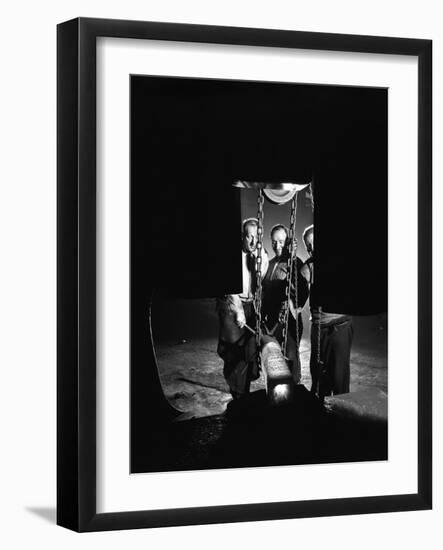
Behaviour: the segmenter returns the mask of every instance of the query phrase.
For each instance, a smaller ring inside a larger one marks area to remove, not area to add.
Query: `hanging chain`
[[[289,316],[291,293],[291,284],[293,275],[294,273],[294,296],[296,315],[295,313],[296,333],[296,350],[298,350],[298,334],[299,330],[298,319],[298,281],[297,256],[296,222],[297,208],[297,201],[298,193],[296,192],[291,202],[291,208],[288,241],[287,279],[286,280],[286,302],[284,312],[283,328],[282,349],[283,355],[287,357],[287,348]],[[294,272],[294,261],[296,265],[296,268]]]
[[[257,230],[256,261],[255,259],[256,281],[256,286],[255,290],[254,303],[256,315],[256,333],[257,359],[259,368],[261,364],[260,350],[261,340],[261,334],[262,316],[261,312],[262,308],[262,265],[263,243],[263,220],[264,214],[263,210],[264,202],[264,196],[261,188],[258,193],[257,204],[258,205],[257,214],[258,225]]]
[[[321,331],[322,313],[322,309],[319,305],[318,310],[318,322],[315,327],[317,331],[316,335],[316,353],[317,375],[317,386],[316,391],[319,392],[319,385],[322,374],[321,348]],[[314,199],[313,180],[310,185],[310,196],[312,213],[314,216]],[[310,287],[312,288],[314,281],[314,263],[312,263],[310,269],[311,276],[310,277]]]
[[[313,184],[313,180],[309,185],[309,190],[310,188],[309,195],[310,200],[311,204],[311,209],[313,214],[314,212],[314,197]]]
[[[319,309],[318,327],[317,336],[317,351],[316,355],[317,367],[320,371],[321,361],[321,321],[322,309],[320,306]]]

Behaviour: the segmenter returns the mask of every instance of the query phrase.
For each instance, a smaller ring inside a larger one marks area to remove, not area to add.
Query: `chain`
[[[317,366],[318,370],[320,370],[321,362],[321,317],[322,309],[320,306],[319,309],[318,329],[317,338],[317,351],[316,356]]]
[[[256,274],[256,286],[255,290],[254,303],[256,315],[256,332],[257,358],[258,365],[260,368],[261,361],[260,352],[261,336],[262,314],[261,316],[262,302],[262,265],[263,243],[263,221],[264,213],[263,209],[264,203],[264,196],[261,188],[258,193],[257,204],[258,205],[257,214],[258,225],[257,230],[257,240],[256,251],[257,251],[255,264]]]
[[[310,187],[310,191],[309,195],[311,204],[312,213],[314,213],[314,196],[313,185],[313,181],[312,181],[309,186]]]
[[[294,272],[294,260],[297,264],[297,251],[296,226],[297,202],[298,193],[296,191],[291,203],[290,223],[289,227],[288,244],[287,277],[286,284],[286,303],[284,311],[282,349],[283,355],[287,356],[288,325],[289,323],[289,307],[291,295],[291,282],[294,273],[294,296],[296,315],[295,313],[296,331],[296,350],[298,350],[298,334],[299,330],[298,319],[298,272],[297,265]]]
[[[321,332],[322,312],[322,308],[318,306],[318,323],[316,326],[317,330],[316,339],[316,353],[317,375],[317,384],[319,385],[322,374],[321,348]],[[314,201],[313,180],[310,185],[310,192],[311,206],[312,212],[314,215]],[[312,287],[314,280],[314,265],[312,262],[311,267],[310,287]],[[317,393],[319,390],[318,386],[316,389]]]

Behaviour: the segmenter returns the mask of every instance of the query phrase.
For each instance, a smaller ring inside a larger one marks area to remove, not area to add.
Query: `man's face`
[[[272,233],[271,238],[271,242],[272,248],[275,254],[275,256],[280,257],[284,251],[287,239],[287,233],[282,229],[278,229]]]
[[[250,224],[248,224],[245,228],[243,235],[243,248],[244,252],[248,253],[252,253],[256,250],[257,240],[257,226]]]
[[[305,240],[305,241],[307,252],[311,255],[309,256],[313,256],[314,250],[314,233],[315,232],[311,231],[306,235]]]

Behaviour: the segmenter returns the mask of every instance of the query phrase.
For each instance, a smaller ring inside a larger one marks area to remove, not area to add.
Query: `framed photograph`
[[[428,40],[80,18],[58,25],[58,489],[57,524],[78,531],[91,531],[429,509],[432,505],[432,345],[432,207],[432,42]]]

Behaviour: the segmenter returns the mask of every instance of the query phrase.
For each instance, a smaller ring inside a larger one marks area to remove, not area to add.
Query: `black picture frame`
[[[79,18],[58,25],[57,94],[57,184],[58,188],[57,211],[57,286],[57,524],[76,531],[92,531],[342,515],[431,509],[432,505],[432,187],[432,44],[430,40],[349,35],[133,21]],[[416,494],[235,505],[159,510],[123,511],[115,513],[96,513],[96,254],[96,37],[135,38],[215,44],[222,44],[416,56],[418,60],[418,265],[418,489]]]

